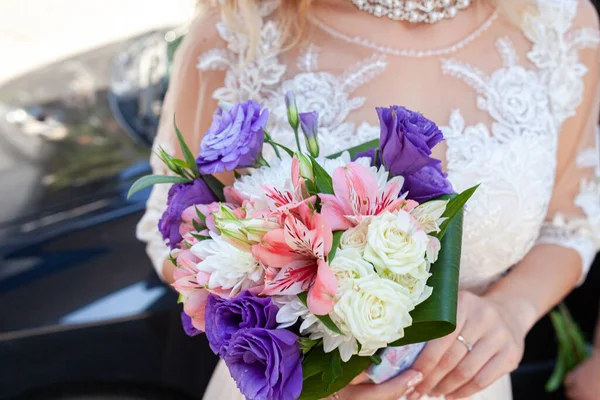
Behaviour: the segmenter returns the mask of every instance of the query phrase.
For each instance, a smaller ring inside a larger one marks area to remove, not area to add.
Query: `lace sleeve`
[[[584,279],[600,247],[600,180],[598,132],[599,102],[599,64],[600,60],[598,47],[580,50],[581,67],[587,69],[583,84],[584,89],[580,104],[574,116],[566,120],[562,126],[559,138],[557,160],[557,173],[553,195],[549,207],[547,220],[543,225],[537,243],[559,245],[577,251],[581,258],[582,266],[582,275],[580,284]],[[595,12],[590,5],[591,10],[585,18],[589,19],[587,25],[592,25],[591,32],[598,36],[598,26]]]
[[[154,174],[169,174],[170,172],[155,154],[157,149],[161,147],[170,154],[174,154],[181,158],[179,147],[176,143],[176,138],[173,126],[173,119],[176,114],[177,123],[191,149],[199,148],[202,133],[207,130],[211,120],[211,116],[218,103],[212,99],[212,94],[219,80],[223,81],[218,73],[201,73],[197,66],[199,56],[210,48],[219,45],[215,27],[216,23],[216,16],[210,13],[198,19],[190,28],[176,54],[170,86],[165,98],[158,132],[154,142],[150,163]],[[157,227],[158,223],[166,207],[167,197],[170,185],[155,185],[146,204],[146,212],[138,224],[136,234],[138,239],[147,243],[146,250],[158,274],[163,278],[162,267],[169,254],[169,250]]]

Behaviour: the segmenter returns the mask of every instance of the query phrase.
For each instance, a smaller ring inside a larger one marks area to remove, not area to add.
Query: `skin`
[[[600,392],[600,315],[596,327],[596,334],[594,344],[594,348],[592,352],[592,356],[588,359],[572,372],[568,376],[565,382],[566,393],[569,399],[576,400],[593,400],[597,399]]]
[[[338,393],[339,400],[356,399],[395,399],[407,394],[411,400],[427,394],[445,395],[448,400],[469,396],[480,391],[516,368],[522,357],[524,338],[535,322],[570,292],[580,277],[581,263],[579,256],[573,250],[551,245],[537,245],[530,252],[511,272],[495,284],[485,293],[478,295],[467,292],[460,293],[456,331],[449,336],[429,342],[412,369],[382,385],[369,384],[360,379]],[[480,15],[463,13],[455,26],[466,31],[452,30],[451,34],[460,39],[470,32],[472,27],[481,22]],[[389,23],[390,29],[395,29],[391,34],[410,38],[418,36],[425,27],[402,24],[392,25],[392,21],[377,20],[376,24]],[[456,41],[441,24],[438,30],[427,27],[433,41]],[[322,5],[336,6],[332,10],[341,12],[347,10],[357,16],[349,1],[323,0]],[[569,132],[582,132],[581,119],[575,118],[567,122],[563,129]],[[163,278],[171,284],[173,267],[168,261],[164,265]],[[459,333],[474,346],[473,351],[469,353],[464,345],[456,339]],[[177,116],[183,116],[182,121],[193,121],[193,115],[188,118],[178,111]],[[362,19],[354,26],[369,29]],[[321,17],[333,21],[337,19],[324,12]],[[193,82],[186,82],[186,90],[193,91]],[[220,180],[231,182],[232,176]],[[540,277],[544,278],[544,285],[539,285]],[[559,164],[556,170],[562,170],[564,166]],[[587,110],[582,110],[581,115],[587,115]],[[187,132],[194,131],[190,128],[181,130]],[[550,205],[549,213],[555,212]],[[343,23],[352,23],[346,18]]]

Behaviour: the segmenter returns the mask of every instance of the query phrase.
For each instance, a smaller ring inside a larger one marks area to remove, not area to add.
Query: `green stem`
[[[266,129],[264,130],[265,138],[265,142],[267,142],[273,149],[277,157],[281,160],[281,156],[279,150],[272,140],[270,135]]]
[[[298,127],[293,127],[295,136],[296,143],[298,151],[298,152],[302,152],[299,138]]]
[[[294,152],[290,149],[285,146],[273,141],[269,140],[268,143],[270,144],[278,147],[285,151],[290,157],[292,157],[294,156]]]

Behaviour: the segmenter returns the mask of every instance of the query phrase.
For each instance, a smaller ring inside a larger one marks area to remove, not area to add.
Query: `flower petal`
[[[317,275],[314,284],[308,294],[307,303],[309,310],[316,315],[325,315],[333,311],[334,299],[337,289],[337,281],[334,274],[325,261],[319,259]]]

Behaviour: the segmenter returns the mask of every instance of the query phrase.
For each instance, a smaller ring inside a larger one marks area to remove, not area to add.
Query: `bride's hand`
[[[408,393],[421,381],[423,376],[420,372],[413,370],[407,370],[398,376],[384,383],[378,385],[370,383],[363,383],[368,379],[364,373],[355,378],[350,385],[329,397],[329,400],[370,400],[374,399],[383,400],[396,400]]]
[[[429,342],[414,364],[412,368],[423,373],[424,378],[422,383],[415,387],[413,393],[408,396],[409,400],[419,399],[423,395],[434,397],[445,395],[447,400],[466,398],[484,389],[501,377],[516,369],[522,357],[526,332],[518,316],[511,312],[498,300],[477,296],[468,292],[459,292],[457,326],[454,334]]]

